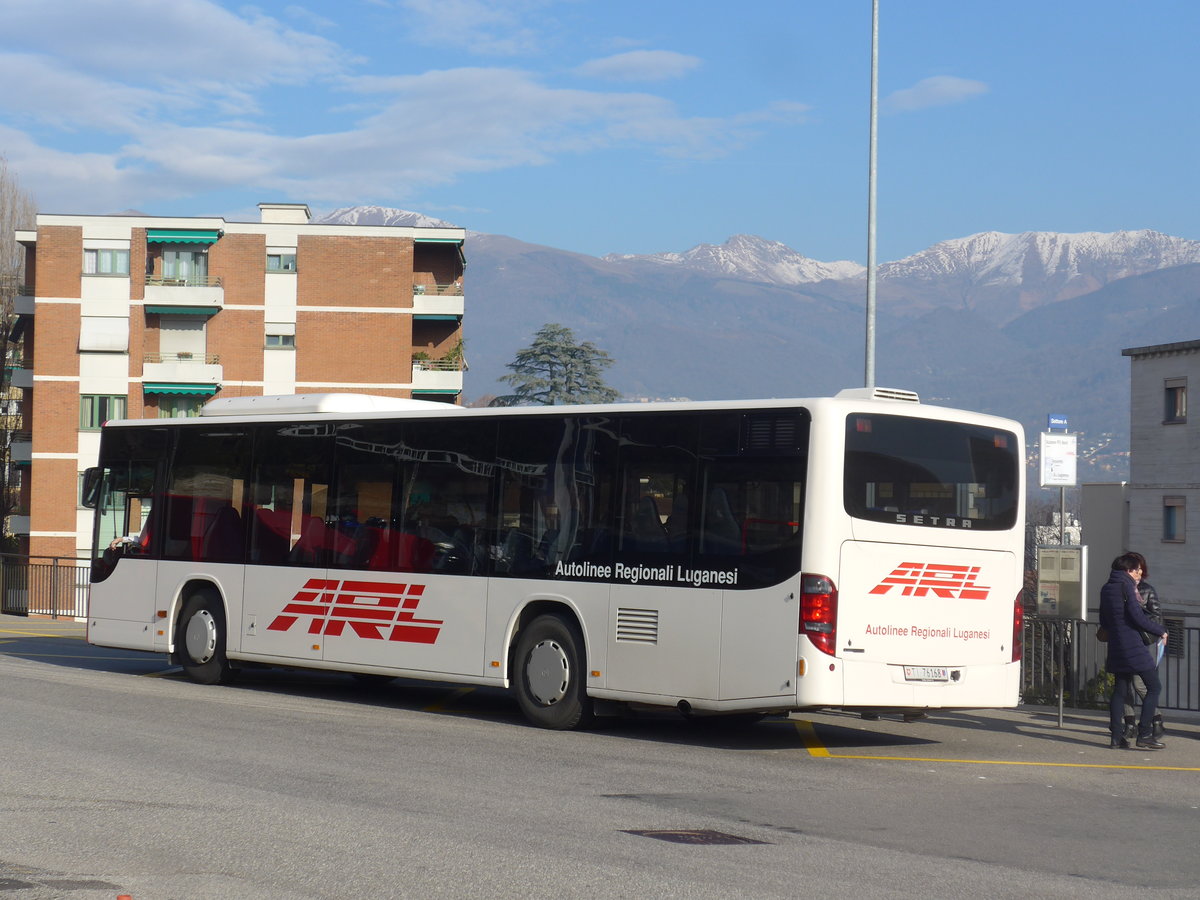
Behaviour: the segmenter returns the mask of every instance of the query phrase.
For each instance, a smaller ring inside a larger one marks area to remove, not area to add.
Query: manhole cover
[[[655,829],[651,830],[624,830],[624,833],[653,838],[669,842],[685,844],[710,845],[763,844],[768,842],[751,839],[711,830],[674,830]]]

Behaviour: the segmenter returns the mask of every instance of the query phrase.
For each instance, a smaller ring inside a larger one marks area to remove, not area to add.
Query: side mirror
[[[89,467],[84,474],[81,502],[84,507],[94,510],[99,505],[101,488],[103,481],[103,469],[99,467]]]

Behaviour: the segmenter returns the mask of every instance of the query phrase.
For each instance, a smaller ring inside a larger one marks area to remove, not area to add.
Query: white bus
[[[221,682],[246,666],[264,664],[511,688],[523,713],[538,726],[570,729],[631,706],[673,707],[690,716],[773,713],[823,706],[863,711],[1013,706],[1019,698],[1024,538],[1023,432],[1012,420],[924,405],[908,391],[855,389],[822,399],[487,409],[347,394],[218,399],[197,418],[109,422],[103,430],[99,465],[85,477],[85,503],[96,510],[88,638],[93,644],[166,653],[199,683]]]

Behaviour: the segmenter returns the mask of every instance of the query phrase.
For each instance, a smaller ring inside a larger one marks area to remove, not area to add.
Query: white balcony
[[[219,361],[219,355],[214,354],[160,353],[149,353],[144,356],[142,377],[144,382],[153,383],[173,383],[196,384],[219,386],[223,380],[223,368]]]
[[[418,316],[461,317],[464,311],[464,297],[461,281],[448,284],[415,284],[413,290],[413,314]]]
[[[461,392],[463,385],[463,374],[461,362],[442,360],[414,360],[412,367],[412,388],[413,392],[456,393]]]
[[[219,277],[196,277],[181,279],[148,276],[145,283],[144,304],[148,306],[185,307],[203,309],[220,310],[223,306],[223,287]]]

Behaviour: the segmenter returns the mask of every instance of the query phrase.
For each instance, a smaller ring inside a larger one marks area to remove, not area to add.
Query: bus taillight
[[[1018,662],[1022,660],[1023,654],[1023,620],[1024,616],[1023,603],[1023,591],[1019,591],[1014,602],[1012,646],[1011,661]]]
[[[831,579],[821,575],[803,574],[801,578],[801,594],[799,632],[807,636],[814,645],[821,651],[831,655],[835,654],[836,634],[837,590]]]

